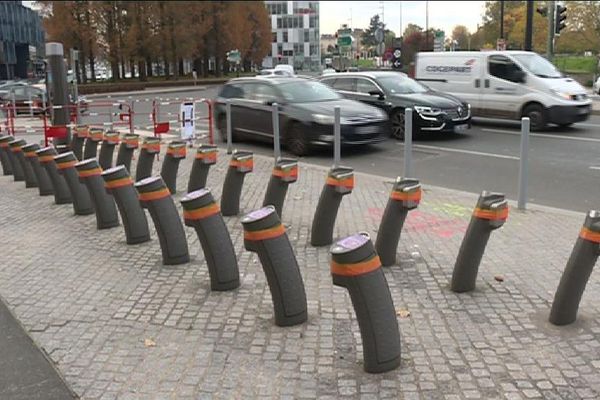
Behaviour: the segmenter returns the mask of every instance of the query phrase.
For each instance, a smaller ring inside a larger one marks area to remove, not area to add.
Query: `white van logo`
[[[472,66],[475,62],[475,59],[470,59],[465,62],[464,66],[459,66],[437,65],[430,65],[425,68],[426,72],[439,73],[451,73],[468,74],[472,71]]]

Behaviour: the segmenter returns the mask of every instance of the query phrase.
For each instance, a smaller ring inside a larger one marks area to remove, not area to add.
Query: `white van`
[[[472,115],[482,117],[518,119],[524,116],[530,117],[532,130],[542,130],[549,123],[565,126],[588,119],[591,111],[591,102],[582,86],[572,79],[564,76],[548,61],[534,52],[520,51],[484,51],[480,52],[425,52],[416,54],[415,79],[438,91],[450,93],[471,104]]]

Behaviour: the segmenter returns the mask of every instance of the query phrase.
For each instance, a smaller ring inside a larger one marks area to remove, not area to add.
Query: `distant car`
[[[265,77],[284,77],[288,76],[289,77],[293,76],[293,74],[289,74],[289,72],[284,70],[266,69],[259,71],[259,74],[256,76]]]
[[[593,86],[593,91],[599,95],[600,95],[600,75],[595,82]]]
[[[25,83],[17,82],[18,83],[7,84],[0,87],[0,103],[10,103],[14,100],[17,109],[17,113],[29,113],[30,103],[33,110],[33,112],[42,112],[44,100],[45,92],[46,91]]]
[[[334,69],[330,67],[327,67],[329,68],[325,68],[322,72],[322,75],[334,74],[338,72]]]
[[[294,76],[295,74],[294,68],[292,65],[284,64],[280,64],[275,66],[275,71],[283,71],[287,72],[290,76]]]
[[[380,108],[390,115],[391,136],[403,141],[405,133],[405,108],[413,108],[413,134],[416,135],[424,131],[452,132],[464,130],[470,128],[471,120],[470,105],[449,94],[433,91],[420,83],[399,72],[387,71],[374,71],[370,72],[350,73],[341,73],[321,77],[320,81],[328,85],[347,98],[360,101]]]
[[[285,78],[277,77],[272,79],[250,78],[241,78],[233,79],[223,86],[215,102],[215,118],[222,140],[226,141],[226,114],[225,101],[231,100],[232,139],[237,140],[243,135],[269,142],[273,140],[272,119],[272,104],[277,103],[280,107],[280,118],[281,140],[288,150],[298,156],[307,154],[313,146],[331,146],[333,141],[334,107],[339,105],[341,117],[341,134],[342,144],[351,145],[359,145],[375,143],[385,140],[384,136],[388,129],[387,115],[379,109],[351,100],[345,99],[325,85],[317,81],[291,77]]]

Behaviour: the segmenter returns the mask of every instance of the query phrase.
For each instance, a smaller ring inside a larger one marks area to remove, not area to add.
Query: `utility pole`
[[[504,37],[504,0],[501,0],[500,3],[500,38],[503,39]]]
[[[548,3],[547,15],[548,21],[548,28],[547,49],[546,54],[549,61],[553,60],[554,50],[554,36],[555,26],[554,28],[555,0],[549,0]]]
[[[428,14],[428,1],[426,1],[426,34],[425,39],[426,37],[425,44],[425,51],[428,51],[429,33],[429,28],[428,19],[429,21]]]
[[[524,48],[527,52],[532,50],[532,42],[533,8],[533,0],[527,0],[526,19],[525,41]]]

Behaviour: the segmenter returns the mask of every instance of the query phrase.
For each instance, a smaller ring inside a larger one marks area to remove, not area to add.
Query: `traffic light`
[[[566,10],[567,12],[567,7],[559,5],[556,6],[555,19],[555,35],[560,35],[560,31],[566,27],[566,22],[565,22],[567,18]]]

